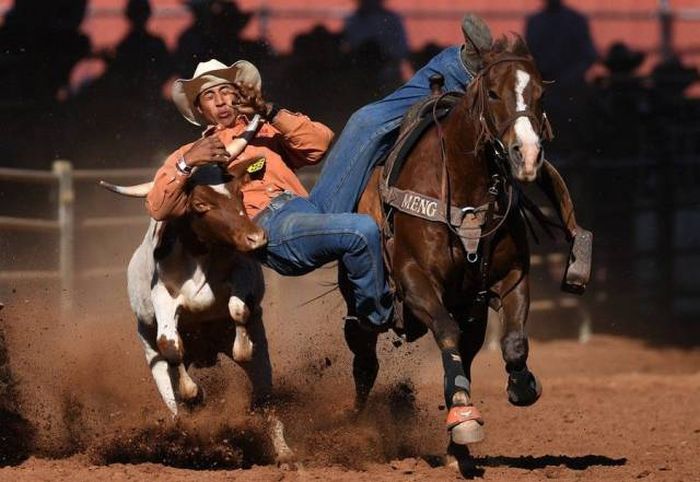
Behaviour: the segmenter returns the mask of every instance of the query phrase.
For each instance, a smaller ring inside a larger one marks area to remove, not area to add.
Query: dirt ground
[[[206,406],[172,423],[154,387],[139,344],[121,279],[101,280],[109,288],[83,292],[75,316],[62,319],[56,310],[36,300],[36,290],[19,287],[0,315],[18,399],[12,402],[33,429],[22,435],[17,447],[31,440],[31,455],[20,462],[0,468],[0,480],[276,480],[339,480],[343,481],[456,480],[462,476],[442,462],[446,444],[440,358],[431,338],[407,345],[392,335],[383,335],[380,348],[380,373],[367,413],[357,418],[348,413],[353,397],[350,357],[342,339],[340,298],[337,293],[303,304],[327,290],[334,273],[329,269],[307,278],[282,280],[269,275],[265,317],[277,389],[278,410],[286,424],[287,439],[301,461],[296,468],[277,467],[272,461],[262,418],[248,414],[249,388],[240,368],[225,358],[215,368],[193,369],[193,376],[207,389]],[[498,481],[583,480],[700,480],[700,349],[652,348],[636,340],[594,335],[586,345],[571,341],[531,342],[529,365],[545,385],[543,396],[533,408],[518,408],[508,405],[504,389],[506,379],[499,351],[485,346],[473,366],[473,397],[486,418],[487,440],[471,448],[475,466],[468,476]]]

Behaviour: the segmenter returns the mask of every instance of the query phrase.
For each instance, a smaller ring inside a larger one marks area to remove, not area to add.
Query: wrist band
[[[181,173],[187,176],[191,174],[193,168],[190,165],[189,167],[185,161],[184,156],[185,155],[182,155],[177,162],[176,165],[177,170]]]

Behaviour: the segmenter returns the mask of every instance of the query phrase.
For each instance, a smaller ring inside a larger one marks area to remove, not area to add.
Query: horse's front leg
[[[501,294],[503,307],[504,333],[501,341],[502,353],[508,374],[507,392],[509,401],[516,406],[528,406],[533,404],[539,399],[542,389],[538,380],[528,369],[527,362],[529,347],[525,327],[529,310],[529,276],[521,269],[515,269],[508,274],[501,284],[503,290],[508,290]]]
[[[441,352],[444,374],[444,396],[448,411],[446,427],[450,434],[453,442],[461,445],[479,442],[484,439],[483,420],[477,408],[473,406],[470,396],[470,383],[464,368],[460,351],[461,334],[457,324],[441,301],[442,296],[437,292],[434,284],[427,273],[414,263],[409,263],[400,270],[400,281],[404,289],[405,297],[405,306],[411,310],[413,314],[431,330]]]

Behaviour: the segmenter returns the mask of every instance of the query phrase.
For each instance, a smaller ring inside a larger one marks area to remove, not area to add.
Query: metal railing
[[[156,170],[152,168],[98,170],[94,169],[74,170],[71,162],[66,160],[55,160],[51,171],[46,171],[10,168],[0,168],[0,181],[7,181],[34,184],[42,184],[57,188],[57,206],[56,217],[52,219],[0,216],[0,229],[4,230],[59,233],[58,268],[54,270],[7,270],[0,272],[0,281],[25,280],[59,280],[61,290],[61,309],[68,312],[73,306],[73,296],[76,276],[75,263],[75,237],[76,227],[96,228],[119,226],[132,226],[144,223],[145,216],[86,217],[76,226],[74,180],[95,181],[106,178],[115,179],[138,179],[151,178]],[[90,277],[96,275],[89,270],[76,274],[80,277]],[[112,271],[123,271],[125,267],[115,267]],[[100,274],[106,270],[101,268]]]

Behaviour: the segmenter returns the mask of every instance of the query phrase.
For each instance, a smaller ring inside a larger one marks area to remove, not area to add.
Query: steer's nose
[[[251,249],[256,249],[264,246],[267,242],[265,231],[261,229],[262,230],[252,232],[247,234],[246,239]]]

